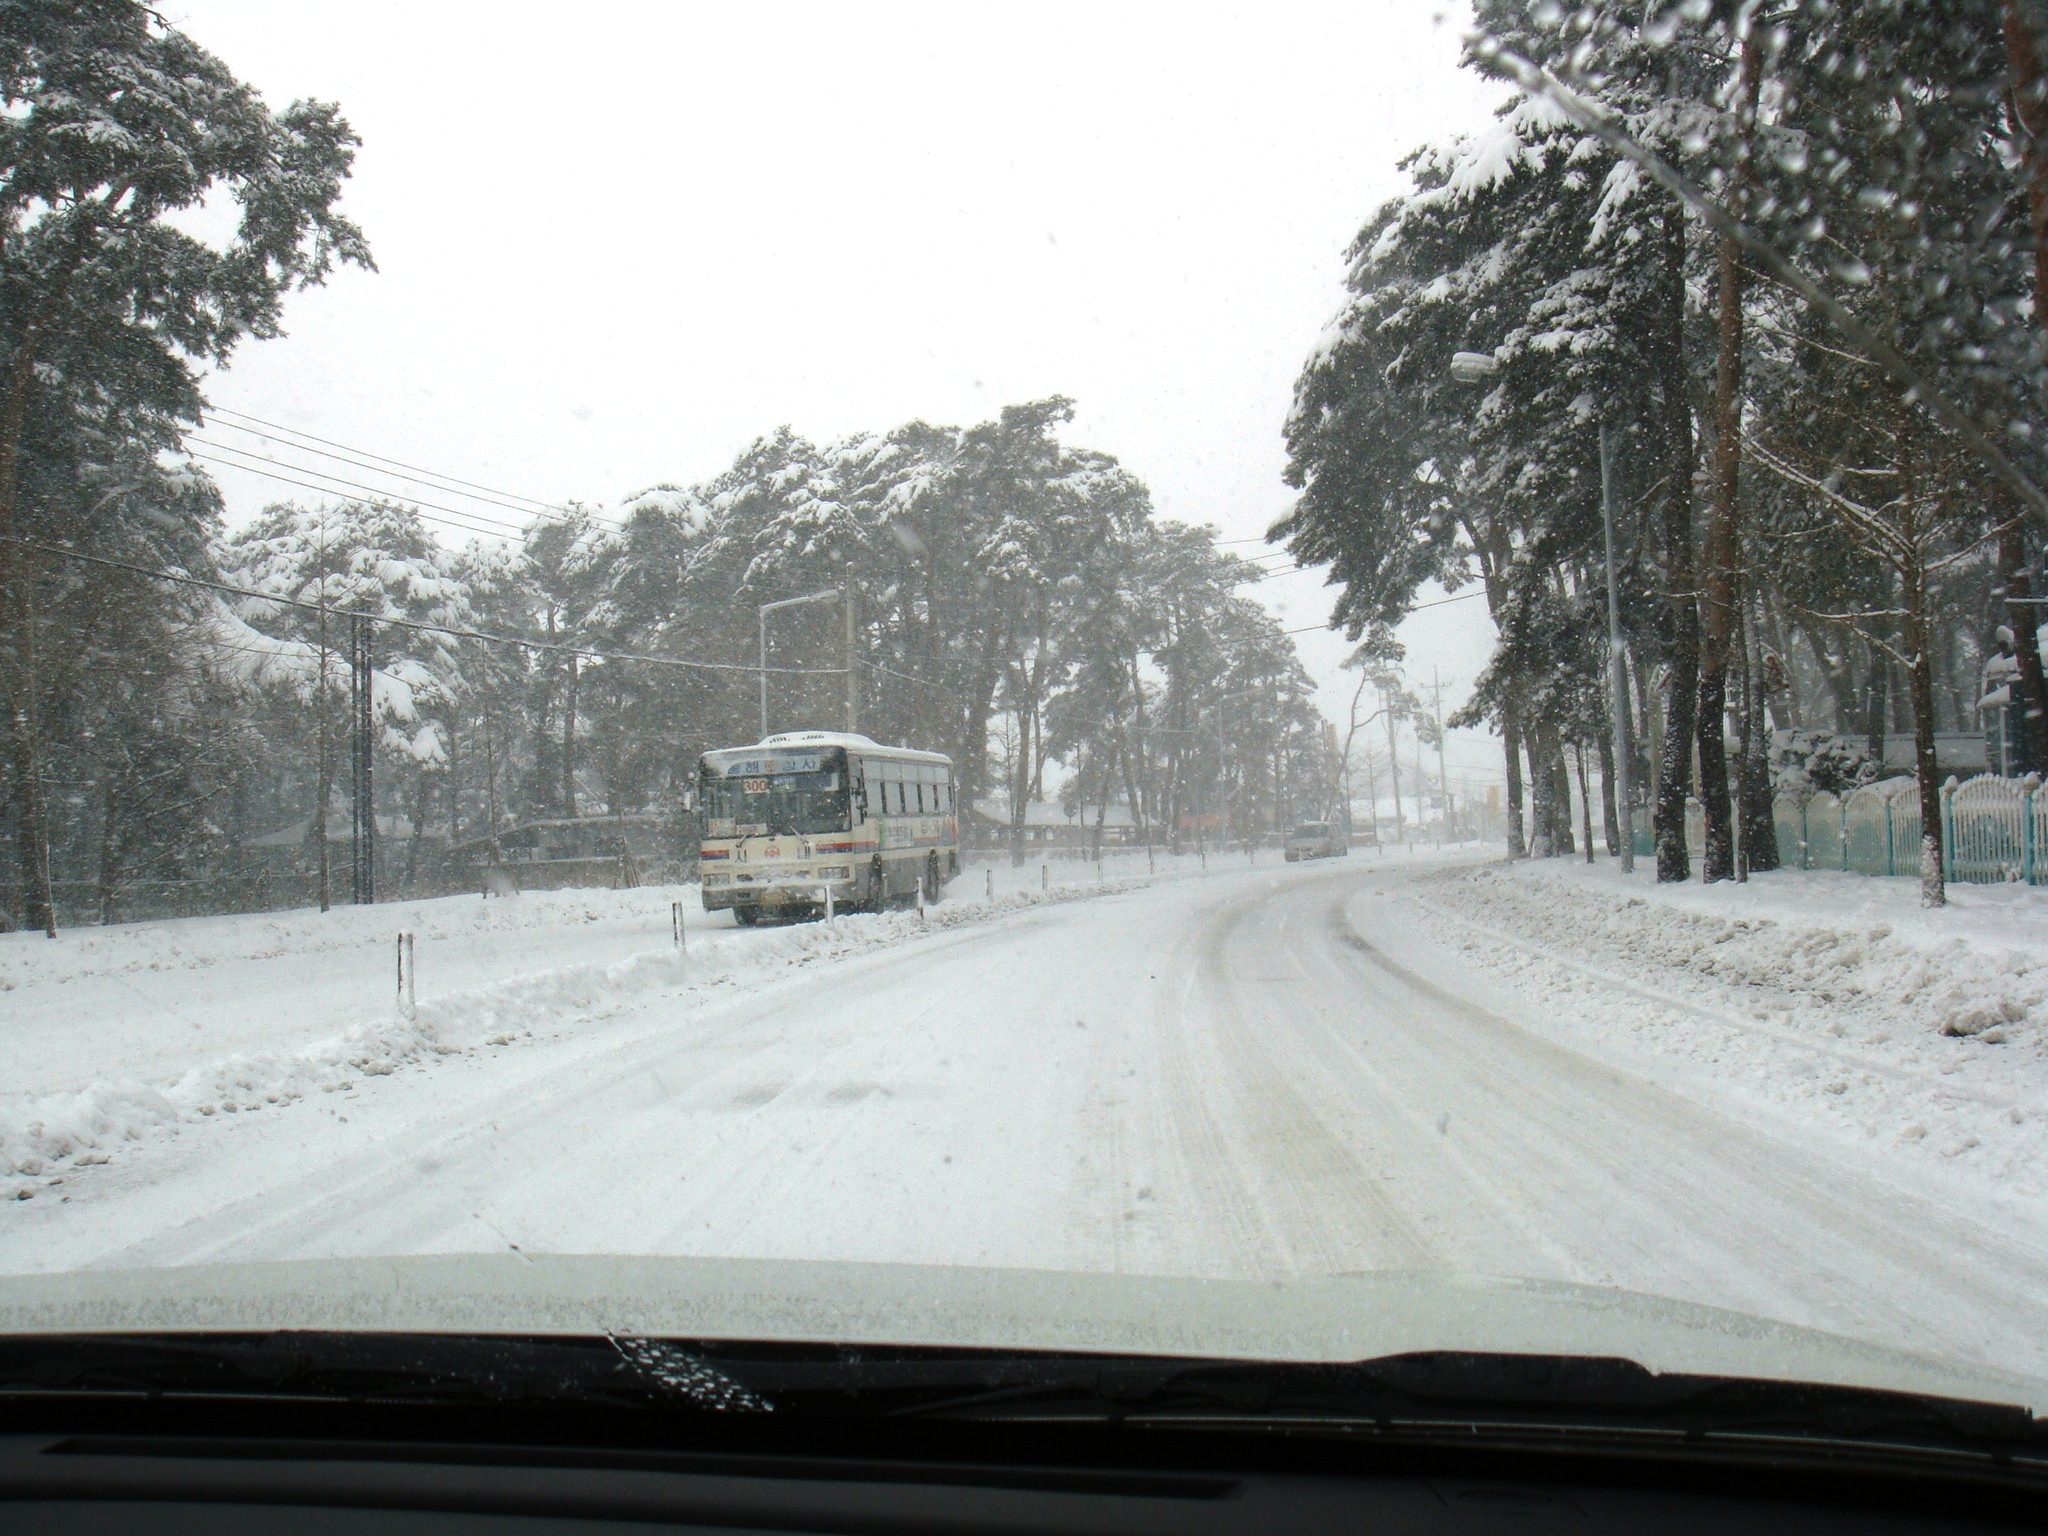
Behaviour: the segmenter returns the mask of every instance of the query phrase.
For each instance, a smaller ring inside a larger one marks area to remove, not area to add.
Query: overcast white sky
[[[755,436],[785,421],[815,440],[917,418],[960,424],[1053,392],[1079,402],[1068,440],[1114,453],[1150,483],[1160,513],[1256,536],[1288,505],[1281,430],[1299,363],[1340,301],[1341,251],[1373,206],[1402,185],[1396,163],[1416,143],[1481,124],[1500,91],[1456,68],[1463,8],[1420,0],[1218,8],[1182,5],[501,5],[187,0],[166,13],[279,106],[302,94],[338,100],[365,141],[346,206],[368,233],[380,271],[347,274],[291,303],[285,339],[247,346],[209,389],[215,404],[532,498],[611,503],[653,482],[706,479]],[[1418,682],[1441,670],[1449,709],[1484,659],[1491,637],[1477,602],[1419,613],[1404,631]],[[1328,617],[1320,574],[1265,581],[1258,594],[1295,625]],[[1298,636],[1340,729],[1349,699],[1337,636]],[[296,489],[215,465],[237,520]],[[1498,775],[1498,747],[1479,736],[1453,742],[1453,768]]]

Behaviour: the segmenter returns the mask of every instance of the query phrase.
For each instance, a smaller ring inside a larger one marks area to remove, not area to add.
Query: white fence
[[[1843,870],[1881,876],[1919,874],[1920,800],[1916,780],[1901,776],[1866,786],[1841,799],[1824,792],[1802,797],[1782,793],[1773,804],[1781,863],[1787,868]],[[1951,778],[1940,793],[1947,880],[1965,883],[2048,883],[2048,802],[2034,776],[2019,780],[1984,774],[1961,784]]]

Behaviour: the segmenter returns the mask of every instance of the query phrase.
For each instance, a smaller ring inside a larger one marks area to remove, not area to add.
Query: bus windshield
[[[724,764],[705,762],[702,778],[702,803],[707,835],[716,837],[755,834],[804,835],[844,831],[849,828],[849,800],[843,760],[794,771],[767,771],[790,766],[773,762],[736,761]]]

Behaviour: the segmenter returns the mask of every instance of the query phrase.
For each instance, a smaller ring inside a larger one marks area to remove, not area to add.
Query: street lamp
[[[855,728],[855,702],[853,660],[854,629],[853,606],[846,592],[836,587],[800,597],[781,600],[759,605],[757,613],[759,633],[759,687],[761,736],[764,742],[768,734],[767,615],[773,611],[824,602],[844,601],[846,616],[846,645],[845,668],[847,680],[846,708],[847,714],[846,729],[851,733]]]

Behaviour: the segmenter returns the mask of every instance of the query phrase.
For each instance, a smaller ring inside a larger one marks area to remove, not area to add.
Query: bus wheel
[[[758,908],[744,905],[735,905],[733,909],[736,923],[741,926],[754,926],[759,922],[760,913]]]

